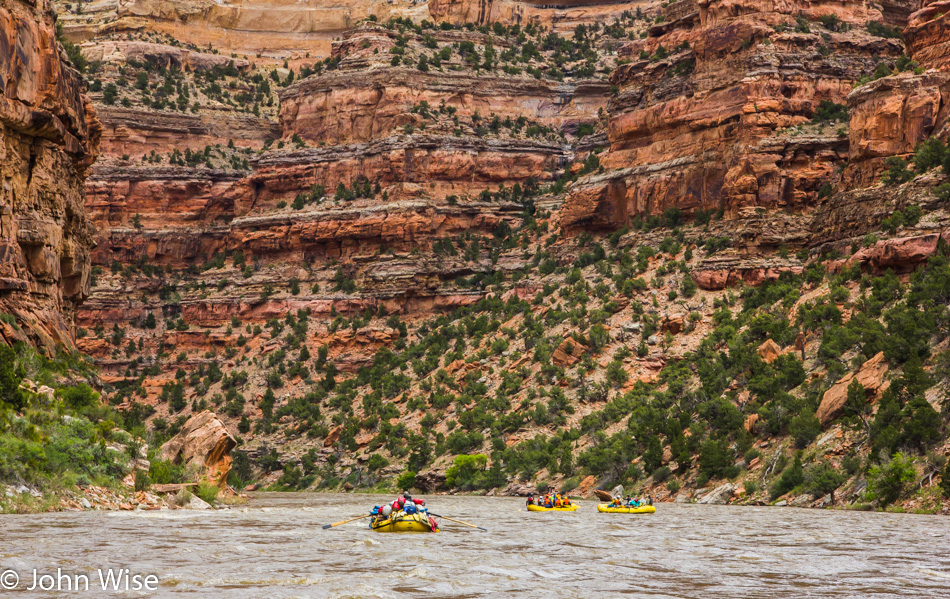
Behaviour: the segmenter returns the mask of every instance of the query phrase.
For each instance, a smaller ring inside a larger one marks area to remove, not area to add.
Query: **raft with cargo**
[[[572,504],[568,506],[556,507],[547,507],[535,505],[527,505],[526,508],[528,511],[539,512],[555,511],[564,512],[571,512],[576,511],[578,507],[577,504]]]
[[[644,505],[636,507],[626,506],[612,506],[603,503],[598,505],[598,512],[605,513],[643,514],[655,513],[656,509],[653,505]]]
[[[412,533],[441,532],[437,518],[486,532],[486,528],[456,519],[429,512],[425,505],[425,501],[420,499],[414,499],[405,491],[401,496],[391,503],[374,506],[370,513],[322,526],[324,530],[332,528],[367,518],[371,518],[369,526],[372,531],[384,533]]]
[[[418,512],[411,514],[400,511],[391,514],[389,517],[376,517],[370,522],[370,527],[373,531],[382,533],[386,532],[391,533],[395,532],[408,533],[440,532],[438,524],[434,518],[430,516],[425,512]]]

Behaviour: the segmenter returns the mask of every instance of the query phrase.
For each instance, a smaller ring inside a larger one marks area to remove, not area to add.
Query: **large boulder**
[[[588,348],[583,344],[572,338],[565,338],[552,354],[552,361],[559,366],[572,366],[581,360],[588,351]]]
[[[737,487],[731,483],[725,483],[718,487],[698,500],[697,504],[721,505],[725,505],[732,497]]]
[[[858,371],[844,376],[825,392],[816,414],[823,428],[827,426],[841,413],[847,400],[847,390],[852,380],[856,380],[863,385],[869,398],[877,395],[887,387],[888,383],[885,378],[888,367],[885,361],[883,352],[880,352],[863,364]]]
[[[758,421],[760,420],[759,414],[755,413],[756,414],[750,414],[746,419],[743,426],[747,433],[755,434]]]
[[[220,419],[212,411],[204,411],[193,416],[185,423],[180,432],[161,447],[162,458],[173,463],[197,469],[204,479],[224,489],[227,485],[227,479],[232,463],[231,451],[237,444],[235,438]]]
[[[342,431],[342,425],[338,425],[332,429],[331,429],[324,441],[324,447],[331,447],[335,445],[341,435]]]
[[[770,364],[775,361],[782,352],[782,348],[772,339],[767,339],[757,348],[757,354],[762,360],[768,364]]]
[[[423,493],[433,493],[446,488],[445,476],[444,472],[430,471],[429,472],[421,473],[416,476],[415,483],[415,487]]]

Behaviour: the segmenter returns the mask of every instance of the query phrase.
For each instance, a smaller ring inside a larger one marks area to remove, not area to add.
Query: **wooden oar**
[[[430,515],[450,521],[464,525],[474,528],[487,532],[486,528],[478,526],[462,521],[456,519],[450,518],[436,514],[430,512]]]
[[[322,528],[327,529],[358,520],[366,518],[372,516],[372,514],[367,514],[359,517],[346,520],[331,524],[323,525]]]

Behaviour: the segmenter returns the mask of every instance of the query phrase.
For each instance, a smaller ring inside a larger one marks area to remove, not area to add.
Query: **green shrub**
[[[931,137],[926,140],[917,146],[914,157],[914,165],[916,172],[923,173],[935,168],[943,166],[950,158],[950,150],[942,141],[935,137]]]
[[[446,470],[446,483],[449,488],[473,488],[476,481],[476,476],[485,470],[487,463],[487,456],[483,454],[474,454],[472,455],[462,455],[456,456],[452,466]]]
[[[823,460],[808,466],[804,472],[804,490],[809,493],[814,497],[820,497],[832,492],[836,489],[846,480],[846,476],[840,472],[828,460]]]
[[[370,471],[376,471],[389,465],[388,459],[377,453],[373,453],[370,457],[367,463],[367,466]]]
[[[795,446],[800,449],[808,446],[821,432],[821,425],[819,420],[810,409],[804,408],[800,414],[791,419],[788,426],[789,434],[792,435],[795,441]]]
[[[653,471],[652,477],[655,483],[662,483],[668,480],[671,475],[670,467],[666,466],[662,466]]]
[[[31,484],[43,485],[70,472],[75,475],[103,485],[122,477],[126,472],[116,460],[118,456],[106,449],[98,425],[83,417],[57,420],[45,424],[41,429],[30,425],[23,431],[11,430],[0,434],[0,481],[21,481]]]
[[[942,420],[939,414],[923,396],[916,396],[908,402],[901,413],[902,429],[900,434],[899,443],[902,447],[912,448],[922,452],[934,443],[941,439]]]
[[[791,466],[785,469],[777,481],[772,486],[770,490],[771,499],[773,500],[787,493],[804,482],[803,466],[800,458],[797,455]]]
[[[820,123],[823,122],[835,122],[840,121],[847,122],[849,119],[849,113],[846,105],[840,104],[826,100],[821,100],[818,107],[815,112],[812,121]]]
[[[900,39],[901,35],[901,30],[897,27],[892,27],[877,21],[869,21],[866,27],[868,32],[872,35],[880,37],[895,39]]]
[[[701,474],[705,474],[710,479],[722,476],[726,476],[735,475],[730,472],[733,467],[733,458],[729,449],[727,441],[723,439],[718,440],[708,439],[701,446],[699,460]]]
[[[397,478],[396,483],[397,488],[401,490],[409,490],[415,487],[417,473],[412,471],[406,471]]]
[[[96,404],[99,399],[99,394],[93,390],[90,386],[84,383],[80,383],[79,385],[71,387],[67,387],[57,390],[56,395],[62,399],[66,405],[75,410],[80,409]]]
[[[179,483],[183,482],[184,476],[183,468],[180,466],[168,461],[157,459],[151,461],[148,473],[149,478],[152,484],[166,484]]]
[[[148,472],[141,470],[135,470],[134,477],[134,491],[145,491],[149,489],[151,482]]]
[[[575,476],[564,480],[560,487],[560,491],[562,494],[566,494],[578,487],[582,479],[580,476]]]
[[[17,363],[15,351],[10,347],[4,345],[0,347],[0,408],[4,402],[18,412],[26,406],[26,397],[18,387],[24,377],[23,367]]]
[[[896,185],[910,181],[914,178],[914,173],[907,168],[908,164],[906,160],[900,157],[893,156],[885,159],[885,165],[887,169],[884,174],[882,180],[886,185]]]
[[[898,500],[903,495],[908,484],[916,479],[917,473],[911,458],[899,452],[882,465],[873,466],[868,473],[868,490],[865,497],[870,501],[876,501],[882,506],[886,506]]]
[[[194,489],[194,494],[207,503],[214,505],[220,490],[218,486],[207,482],[201,482]]]

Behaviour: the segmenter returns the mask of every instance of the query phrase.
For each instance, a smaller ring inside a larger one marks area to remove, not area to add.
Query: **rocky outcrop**
[[[4,182],[0,194],[0,313],[12,314],[27,339],[51,350],[60,343],[72,346],[72,313],[88,292],[90,236],[83,208],[83,183],[89,166],[96,158],[100,128],[93,106],[85,95],[81,76],[64,58],[55,37],[53,6],[49,1],[4,0],[0,5],[0,178]]]
[[[227,485],[227,479],[233,460],[231,452],[237,445],[235,438],[213,412],[205,411],[191,417],[183,426],[180,432],[161,447],[162,459],[197,470],[202,478],[224,489]]]
[[[863,385],[869,399],[877,396],[890,384],[885,378],[888,368],[883,352],[880,352],[865,362],[858,370],[843,377],[824,393],[816,414],[822,426],[826,427],[834,421],[842,412],[847,401],[847,390],[852,381],[856,380]]]
[[[849,162],[843,179],[848,187],[866,187],[874,184],[884,169],[884,160],[890,156],[909,156],[918,145],[937,131],[939,125],[946,122],[946,115],[950,101],[950,72],[929,71],[922,74],[905,73],[880,79],[855,89],[848,98],[851,115],[850,127]]]
[[[150,152],[168,153],[176,149],[183,153],[186,148],[193,151],[203,150],[207,146],[232,144],[238,147],[261,148],[266,141],[279,136],[279,128],[271,121],[253,116],[217,111],[194,115],[109,106],[98,108],[103,127],[102,142],[102,152],[117,157],[125,155],[139,157]]]
[[[856,88],[847,98],[851,114],[850,137],[850,151],[848,167],[843,176],[843,182],[848,188],[869,186],[879,177],[884,168],[884,160],[891,156],[909,156],[918,145],[932,135],[946,137],[950,98],[950,1],[924,2],[925,6],[910,17],[904,35],[908,55],[919,64],[918,69],[882,78]]]
[[[700,498],[697,502],[698,504],[707,505],[723,505],[728,504],[736,490],[736,486],[731,483],[724,483],[724,484],[711,491]]]
[[[757,354],[765,363],[770,364],[777,359],[782,352],[782,348],[777,343],[771,339],[767,339],[757,348]]]
[[[941,239],[945,243],[950,242],[950,230],[942,232],[910,237],[904,237],[879,241],[869,247],[861,249],[842,263],[845,268],[857,265],[876,274],[881,274],[889,270],[901,274],[911,273],[937,253]]]
[[[860,29],[868,20],[880,20],[882,15],[862,2],[775,3],[763,8],[759,2],[677,2],[666,8],[668,18],[650,28],[647,39],[631,42],[623,51],[634,60],[616,70],[610,79],[621,91],[611,102],[609,132],[610,150],[600,161],[606,172],[583,180],[566,202],[561,223],[570,230],[618,228],[638,216],[657,215],[672,207],[687,211],[722,209],[734,219],[745,206],[803,212],[816,203],[819,187],[835,178],[835,167],[845,161],[849,145],[841,126],[811,121],[821,101],[842,104],[856,81],[875,68],[880,56],[900,54],[899,42],[874,37]],[[854,24],[850,30],[826,30],[816,19],[832,14],[841,22]],[[794,19],[805,17],[807,28]]]
[[[925,0],[882,0],[879,4],[886,24],[900,28],[905,28],[911,15],[920,8]]]
[[[700,288],[708,290],[719,290],[742,283],[752,285],[757,285],[765,281],[776,280],[784,273],[799,274],[803,269],[801,263],[793,259],[787,259],[771,256],[741,256],[733,254],[723,254],[706,259],[691,271],[691,276]]]
[[[249,60],[205,52],[194,51],[190,49],[143,41],[105,40],[95,43],[84,45],[84,56],[91,61],[131,65],[135,63],[147,63],[168,69],[183,69],[204,71],[231,66],[242,72],[246,72],[252,67]]]
[[[576,364],[588,352],[588,348],[582,343],[573,338],[569,338],[562,341],[560,345],[555,349],[552,355],[552,361],[559,366],[570,366]]]
[[[950,68],[950,35],[948,31],[950,27],[950,0],[923,0],[921,9],[910,16],[904,35],[909,55],[917,61],[925,69],[934,69],[947,72]]]

